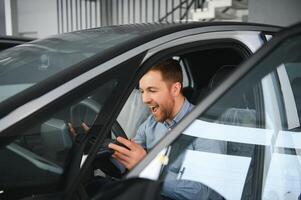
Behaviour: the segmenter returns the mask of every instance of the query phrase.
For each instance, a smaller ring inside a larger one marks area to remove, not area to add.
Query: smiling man
[[[109,144],[109,147],[115,150],[114,157],[128,169],[132,169],[160,139],[166,135],[169,131],[195,107],[183,96],[182,89],[182,80],[183,80],[181,68],[177,61],[170,59],[158,64],[151,68],[140,80],[139,84],[143,102],[148,107],[151,114],[140,126],[133,140],[129,140],[119,137],[116,140],[128,147],[128,149],[114,144]],[[180,154],[179,159],[169,165],[163,172],[165,178],[162,183],[161,194],[163,199],[183,200],[206,199],[224,199],[204,184],[187,180],[178,180],[177,177],[181,166],[181,162],[184,157],[185,150],[174,148],[175,154]],[[187,146],[187,149],[204,151],[220,153],[225,151],[225,144],[218,141],[195,138],[191,144]],[[181,145],[185,138],[184,134],[181,139],[176,141]]]
[[[143,102],[148,107],[151,114],[140,126],[135,137],[131,141],[120,137],[117,138],[118,141],[128,147],[128,149],[114,144],[109,144],[109,147],[115,150],[114,157],[128,169],[132,169],[146,154],[147,151],[149,150],[172,128],[187,114],[192,110],[193,106],[182,94],[182,83],[183,79],[181,67],[176,60],[168,59],[152,67],[140,80],[139,84]]]

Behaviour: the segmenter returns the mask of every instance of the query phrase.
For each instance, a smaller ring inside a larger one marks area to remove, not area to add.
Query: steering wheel
[[[94,99],[88,98],[70,107],[70,116],[71,122],[77,134],[86,134],[81,126],[81,123],[84,122],[88,127],[92,126],[96,118],[102,107]],[[111,176],[117,177],[121,177],[125,173],[126,169],[119,162],[110,156],[114,153],[114,150],[108,148],[108,143],[113,143],[126,147],[115,140],[110,138],[107,138],[99,149],[97,153],[96,158],[94,161],[93,166],[96,169],[100,169],[107,174]],[[116,138],[119,136],[128,139],[125,132],[117,121],[116,119],[112,126],[111,130]]]
[[[94,100],[90,98],[88,98],[80,102],[75,105],[71,106],[70,111],[70,116],[71,122],[74,127],[76,131],[76,133],[83,133],[83,129],[81,127],[81,123],[84,122],[88,127],[92,126],[98,114],[102,108],[103,107]],[[120,125],[117,120],[115,120],[112,126],[112,132],[116,138],[117,137],[119,136],[128,139],[126,134],[125,132]]]

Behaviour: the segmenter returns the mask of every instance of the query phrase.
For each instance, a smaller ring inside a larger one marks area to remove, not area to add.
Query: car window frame
[[[200,51],[205,50],[211,50],[223,48],[230,48],[236,51],[242,58],[242,62],[247,59],[251,54],[252,56],[252,51],[242,42],[238,40],[231,38],[226,38],[220,39],[212,39],[196,41],[178,45],[163,50],[149,57],[146,51],[145,56],[149,58],[146,61],[144,58],[138,73],[136,77],[133,81],[127,92],[125,101],[122,102],[122,106],[120,110],[118,110],[118,114],[120,113],[129,96],[135,88],[139,85],[139,81],[142,76],[155,64],[163,60],[174,56],[178,56],[177,53],[181,52],[181,54],[191,53]],[[184,66],[183,67],[187,76],[188,80],[188,87],[194,87],[195,82],[194,81],[195,77],[193,77],[191,70],[187,63],[186,64],[187,60],[182,60]],[[180,54],[179,53],[180,59],[182,59]]]
[[[281,94],[282,102],[282,106],[284,111],[285,112],[281,114],[285,117],[285,127],[287,130],[291,130],[300,127],[300,124],[298,114],[296,107],[296,103],[295,99],[291,85],[285,65],[282,65],[281,67],[277,69],[277,73],[279,84],[279,86],[278,90],[282,90],[282,96]]]
[[[124,85],[120,88],[118,93],[114,94],[110,101],[111,108],[106,111],[107,115],[103,114],[102,115],[98,115],[96,119],[94,124],[102,123],[103,127],[96,126],[92,126],[88,133],[91,135],[97,135],[94,141],[94,143],[89,150],[88,155],[79,172],[77,176],[72,175],[67,178],[68,185],[67,183],[64,193],[66,194],[66,196],[71,198],[74,194],[79,188],[76,186],[79,186],[84,178],[88,170],[91,170],[90,166],[91,166],[100,146],[107,136],[106,134],[111,133],[111,128],[118,115],[130,93],[129,92],[133,81],[128,81],[128,77],[131,80],[137,78],[137,71],[139,66],[145,53],[144,51],[138,55],[130,58],[124,62],[118,65],[113,67],[114,69],[119,68],[119,71],[123,71],[126,66],[133,69],[130,78],[129,76],[123,77]],[[128,74],[123,73],[124,76]]]
[[[178,55],[191,53],[204,50],[216,49],[221,48],[227,47],[237,50],[241,50],[240,54],[243,58],[245,61],[251,54],[252,56],[252,51],[242,42],[234,39],[232,38],[225,38],[221,39],[212,39],[196,41],[192,42],[188,42],[184,44],[177,45],[170,48],[164,49],[148,58],[143,64],[144,65],[152,65],[156,63],[156,59],[158,62],[174,55]],[[186,70],[188,78],[188,82],[190,87],[194,87],[194,79],[193,74],[189,71],[191,70],[186,62],[186,60],[183,60],[185,70]]]
[[[179,54],[179,52],[183,53],[187,53],[207,49],[212,47],[205,47],[203,46],[215,44],[219,46],[218,42],[232,42],[237,45],[238,45],[249,53],[249,57],[251,54],[251,50],[241,42],[236,40],[227,38],[228,39],[215,39],[203,41],[199,41],[193,42],[188,43],[172,47],[172,48],[165,49],[151,56],[146,60],[142,64],[140,75],[136,80],[133,88],[137,85],[139,80],[142,76],[154,64],[165,59],[173,56]],[[148,154],[149,156],[147,156],[124,177],[127,178],[138,176],[137,171],[142,171],[147,164],[144,163],[149,162],[152,160],[150,157],[154,158],[163,148],[164,144],[169,144],[176,138],[172,136],[172,140],[170,140],[170,136],[177,130],[179,125],[192,119],[190,115],[196,112],[194,108],[189,115],[183,119],[181,123],[176,125],[176,127],[171,130],[169,136],[165,137],[157,144],[155,146]],[[208,105],[208,96],[204,100]],[[215,89],[222,87],[223,88],[224,83]],[[180,130],[184,130],[183,126]],[[161,150],[157,150],[161,147]],[[199,103],[198,106],[199,108]]]

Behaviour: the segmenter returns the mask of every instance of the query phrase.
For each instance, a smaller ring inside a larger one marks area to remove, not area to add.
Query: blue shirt
[[[180,122],[180,120],[192,110],[194,106],[185,98],[184,102],[181,108],[174,118],[170,123],[165,122],[161,123],[162,122],[157,122],[153,116],[151,115],[141,124],[138,130],[136,135],[133,139],[136,143],[140,144],[142,147],[148,151],[162,138],[167,134],[167,132],[171,130],[176,124]]]
[[[174,162],[169,164],[166,168],[167,172],[161,192],[161,195],[172,199],[179,200],[209,199],[209,197],[215,197],[212,199],[220,199],[221,197],[215,194],[213,190],[202,184],[197,182],[186,180],[177,180],[178,172],[181,166],[185,150],[181,150],[178,154],[178,158]],[[179,111],[171,122],[172,123],[162,122],[157,122],[152,115],[147,118],[146,121],[141,124],[134,139],[135,142],[139,144],[148,151],[178,123],[192,110],[194,106],[185,98],[184,103]],[[197,138],[186,148],[189,149],[213,152],[222,152],[225,145],[219,143],[219,141],[204,139]]]

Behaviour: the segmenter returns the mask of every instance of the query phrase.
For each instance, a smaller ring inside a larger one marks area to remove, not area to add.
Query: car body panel
[[[260,32],[236,31],[222,31],[218,32],[198,34],[195,34],[190,36],[184,37],[182,37],[178,39],[167,42],[161,45],[149,50],[147,55],[145,56],[144,60],[148,59],[150,57],[156,53],[157,53],[165,49],[171,48],[179,45],[186,44],[192,42],[208,40],[223,39],[233,39],[239,41],[243,44],[247,46],[253,53],[260,47],[262,46],[263,42],[264,41],[258,40],[258,39]]]

